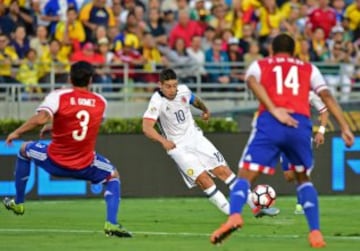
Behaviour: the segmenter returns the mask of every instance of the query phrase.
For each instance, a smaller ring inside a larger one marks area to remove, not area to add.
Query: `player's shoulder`
[[[58,97],[59,97],[66,94],[74,92],[73,91],[73,89],[71,88],[62,88],[60,89],[56,89],[50,92],[47,96]]]
[[[156,89],[152,95],[150,99],[150,102],[155,103],[161,103],[165,97],[163,93],[162,93],[160,89]]]
[[[259,67],[272,64],[273,62],[274,64],[274,57],[269,56],[269,57],[262,58],[254,61],[249,65],[252,67]]]
[[[92,95],[103,102],[106,106],[107,105],[107,101],[105,97],[102,95],[98,93],[94,92],[92,92]]]
[[[320,71],[316,65],[310,62],[305,62],[307,69],[309,69],[309,71],[314,72],[315,71],[320,72]]]
[[[189,87],[183,84],[180,84],[180,86],[179,84],[177,88],[178,92],[179,93],[190,92],[190,89],[188,88]]]

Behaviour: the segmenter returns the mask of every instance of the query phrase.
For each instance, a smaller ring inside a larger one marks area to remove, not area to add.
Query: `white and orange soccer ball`
[[[276,199],[276,193],[274,189],[270,186],[265,184],[260,184],[262,185],[257,185],[253,190],[251,194],[251,198],[254,204],[259,207],[264,208],[268,208],[274,204]]]

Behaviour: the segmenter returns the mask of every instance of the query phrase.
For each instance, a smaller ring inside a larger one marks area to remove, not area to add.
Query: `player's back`
[[[313,65],[285,55],[278,55],[266,58],[258,61],[259,81],[264,87],[272,101],[276,106],[290,109],[297,113],[307,116],[310,116],[309,100],[309,90],[313,87],[312,80],[314,69]],[[260,103],[259,111],[261,112],[265,110],[264,106]]]
[[[49,156],[53,161],[62,166],[72,169],[81,169],[91,164],[93,160],[97,135],[104,116],[104,112],[106,108],[106,101],[102,96],[80,88],[55,91],[55,96],[58,100],[58,108],[54,115],[53,121],[52,140],[49,146]]]

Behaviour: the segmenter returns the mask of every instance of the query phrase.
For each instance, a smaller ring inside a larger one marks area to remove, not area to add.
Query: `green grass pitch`
[[[46,250],[57,251],[87,250],[85,251],[110,250],[133,251],[205,251],[209,250],[224,251],[239,250],[243,251],[268,250],[310,250],[307,240],[307,227],[304,216],[293,214],[295,197],[278,197],[276,205],[282,210],[279,216],[272,218],[255,219],[250,213],[248,207],[244,209],[244,228],[234,233],[232,237],[220,246],[212,246],[209,241],[209,234],[227,218],[204,198],[122,199],[120,214],[120,222],[135,235],[132,239],[106,238],[102,230],[104,222],[105,203],[99,199],[68,200],[64,201],[30,201],[26,203],[25,216],[16,216],[0,207],[0,250],[13,251],[29,250],[40,251]],[[322,196],[320,200],[322,229],[327,242],[326,250],[360,251],[360,196]]]

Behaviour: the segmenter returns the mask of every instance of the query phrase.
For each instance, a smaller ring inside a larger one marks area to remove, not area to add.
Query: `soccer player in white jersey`
[[[326,130],[326,126],[328,122],[328,120],[329,114],[326,106],[321,100],[321,98],[312,91],[310,91],[309,98],[310,104],[318,111],[319,115],[320,126],[319,127],[313,139],[313,143],[318,147],[325,142],[325,138],[324,135]],[[294,168],[290,165],[288,160],[284,154],[282,154],[281,157],[282,168],[284,172],[284,176],[287,181],[291,182],[295,181],[295,177]],[[304,214],[304,212],[302,206],[300,202],[299,196],[297,196],[297,202],[294,213],[297,214]]]
[[[229,204],[226,198],[222,192],[218,190],[211,176],[216,176],[226,184],[231,189],[236,177],[234,173],[231,171],[222,155],[208,139],[204,137],[201,129],[197,127],[192,115],[190,105],[202,111],[202,118],[207,121],[210,116],[210,112],[201,99],[193,94],[186,85],[178,85],[176,73],[171,69],[164,69],[160,74],[160,90],[155,92],[152,96],[148,107],[143,117],[143,132],[149,138],[160,143],[167,152],[170,157],[177,163],[179,171],[188,187],[191,188],[197,185],[202,189],[212,203],[225,214],[229,214]],[[255,216],[260,217],[265,215],[274,216],[278,214],[279,210],[275,208],[262,209],[255,207],[250,199],[248,202]],[[162,134],[159,134],[154,128],[157,121]]]

